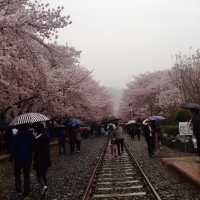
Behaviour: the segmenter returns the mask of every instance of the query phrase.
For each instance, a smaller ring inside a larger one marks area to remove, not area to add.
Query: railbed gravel
[[[181,175],[181,174],[170,168],[164,165],[160,160],[161,157],[172,157],[186,155],[183,153],[174,151],[164,146],[158,151],[155,158],[149,158],[147,151],[147,146],[143,137],[139,142],[137,139],[133,140],[128,136],[126,134],[125,140],[129,147],[129,148],[136,158],[148,177],[155,188],[159,193],[162,200],[200,200],[200,188],[189,180]]]
[[[66,156],[58,156],[58,151],[56,146],[52,148],[52,165],[49,170],[48,175],[48,185],[49,187],[46,200],[77,200],[81,199],[83,195],[89,181],[90,176],[98,158],[99,154],[103,148],[103,147],[106,142],[106,137],[100,137],[98,138],[91,138],[82,141],[81,152],[70,155],[68,150]],[[5,162],[0,164],[1,177],[0,181],[0,185],[5,184],[4,191],[0,191],[0,199],[9,200],[16,199],[16,194],[14,191],[14,185],[13,174],[10,162]],[[40,200],[40,188],[36,180],[34,170],[31,174],[32,184],[32,191],[30,195],[25,199],[30,200]]]

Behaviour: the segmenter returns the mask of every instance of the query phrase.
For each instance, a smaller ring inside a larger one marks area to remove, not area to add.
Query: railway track
[[[122,155],[116,158],[112,158],[110,153],[110,149],[108,143],[107,143],[104,148],[102,152],[95,168],[90,179],[89,183],[82,200],[115,200],[113,199],[121,200],[119,199],[126,200],[161,200],[161,199],[151,183],[140,166],[137,161],[134,157],[129,150],[127,145],[125,145],[125,150]]]

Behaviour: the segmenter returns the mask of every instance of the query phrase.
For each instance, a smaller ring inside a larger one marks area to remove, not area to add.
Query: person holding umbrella
[[[47,177],[46,177],[48,169],[49,168],[51,164],[50,157],[50,150],[49,137],[45,131],[43,124],[37,124],[35,128],[35,131],[37,134],[35,138],[34,145],[34,149],[33,168],[35,169],[38,181],[42,187],[42,191],[41,194],[43,197],[46,193],[48,188],[47,183]]]
[[[66,155],[66,126],[64,126],[61,122],[61,121],[60,119],[57,123],[59,124],[56,126],[56,132],[58,140],[59,154],[60,155]]]
[[[76,152],[79,153],[81,149],[81,138],[80,125],[78,125],[78,124],[74,126],[74,130],[76,137],[76,143],[75,141],[76,145]]]
[[[30,176],[32,160],[33,145],[34,139],[32,132],[30,132],[29,127],[28,125],[20,125],[19,127],[18,125],[18,130],[17,134],[13,137],[11,147],[11,151],[12,157],[14,160],[14,166],[15,184],[16,190],[21,196],[22,191],[21,174],[22,170],[23,171],[24,185],[23,183],[24,187],[23,196],[26,197],[30,192]]]
[[[123,153],[124,149],[124,140],[122,127],[118,124],[120,123],[116,123],[116,130],[115,128],[114,133],[115,135],[117,148],[118,152],[118,156],[122,155],[120,154]]]
[[[68,137],[69,137],[70,150],[71,154],[74,153],[75,149],[75,144],[76,146],[77,153],[78,152],[80,152],[80,146],[81,142],[80,133],[80,126],[79,126],[81,123],[82,122],[78,119],[74,119],[76,118],[69,120],[67,124],[68,124],[70,128],[69,129],[69,133]]]
[[[45,116],[45,115],[38,113],[26,113],[16,117],[9,125],[9,126],[13,128],[14,127],[18,129],[17,134],[13,136],[12,142],[11,149],[12,158],[14,158],[14,167],[15,181],[16,191],[21,195],[22,190],[21,185],[21,173],[23,170],[24,182],[23,187],[24,185],[23,197],[26,197],[30,192],[30,176],[32,160],[34,137],[33,133],[30,129],[30,125],[35,123],[40,122],[48,121],[50,119]]]
[[[75,149],[76,137],[75,130],[74,132],[74,127],[70,125],[69,127],[69,131],[68,136],[70,148],[70,153],[73,154]]]
[[[196,137],[197,143],[197,152],[198,156],[196,160],[198,162],[200,162],[200,105],[196,103],[187,103],[186,105],[182,106],[182,107],[191,111],[192,115],[191,122],[194,136]]]
[[[153,158],[155,155],[155,150],[156,134],[155,132],[156,128],[155,121],[152,121],[148,119],[147,119],[143,121],[144,129],[143,127],[144,133],[144,135],[147,143],[148,149],[148,153],[150,158]]]
[[[200,115],[199,110],[195,109],[193,109],[192,112],[192,120],[191,120],[194,136],[196,137],[197,143],[197,152],[198,156],[196,160],[198,162],[200,162]]]

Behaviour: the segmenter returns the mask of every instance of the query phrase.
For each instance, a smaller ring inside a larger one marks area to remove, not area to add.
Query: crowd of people
[[[141,135],[143,135],[147,144],[148,154],[150,158],[154,158],[156,151],[160,147],[162,139],[159,124],[156,120],[145,119],[147,120],[132,120],[132,123],[120,123],[118,120],[113,123],[92,123],[87,127],[80,127],[80,124],[67,125],[63,120],[59,120],[54,124],[40,123],[20,125],[14,128],[10,128],[7,134],[8,141],[7,144],[8,150],[10,154],[10,161],[13,161],[14,166],[15,184],[17,193],[25,198],[30,192],[30,173],[33,166],[38,182],[41,186],[41,195],[44,197],[48,189],[47,173],[48,169],[51,165],[50,143],[52,136],[56,136],[58,145],[58,154],[65,156],[66,154],[66,141],[69,145],[70,154],[79,153],[81,150],[81,141],[83,137],[87,138],[89,134],[97,136],[103,135],[108,136],[110,143],[110,148],[112,159],[122,155],[124,151],[124,144],[125,132],[129,135],[131,140],[133,140],[137,137],[139,143],[141,139]],[[192,120],[194,134],[196,135],[199,143],[199,127],[200,123],[199,113],[194,112]],[[22,184],[21,177],[22,173],[23,175],[24,184]],[[198,153],[200,148],[198,144]]]
[[[110,124],[108,127],[108,131],[111,138],[110,143],[111,149],[111,153],[112,157],[115,157],[120,156],[123,151],[124,147],[124,133],[127,133],[130,137],[133,141],[134,140],[136,136],[138,141],[140,141],[141,137],[141,135],[143,135],[147,144],[148,154],[150,158],[151,158],[155,157],[155,153],[156,149],[160,148],[161,142],[161,133],[160,128],[158,124],[155,120],[147,120],[149,119],[143,121],[139,120],[134,122],[135,123],[125,124],[118,124],[120,123]]]
[[[31,190],[31,183],[30,176],[32,167],[35,171],[38,182],[41,187],[41,197],[45,197],[46,193],[48,189],[48,183],[47,176],[48,170],[51,165],[51,142],[54,143],[57,139],[58,156],[65,156],[67,153],[67,149],[66,144],[68,143],[69,150],[69,154],[80,153],[81,149],[81,144],[82,138],[88,138],[90,134],[92,136],[107,136],[109,133],[107,124],[95,122],[85,126],[80,126],[80,124],[69,124],[63,120],[55,120],[53,121],[43,122],[32,124],[25,124],[19,125],[15,127],[8,127],[6,131],[6,144],[10,158],[9,160],[13,163],[14,168],[15,184],[16,191],[18,195],[24,197],[28,196]],[[123,140],[122,142],[119,137],[119,146],[120,144],[123,152]],[[23,176],[23,185],[22,182],[22,174]]]
[[[14,165],[15,185],[17,193],[21,196],[26,197],[30,192],[30,176],[32,165],[33,163],[33,168],[36,172],[37,179],[40,184],[42,188],[41,195],[45,195],[48,188],[47,183],[47,177],[46,177],[48,169],[51,165],[50,156],[50,140],[49,136],[46,131],[44,125],[39,123],[31,127],[25,124],[17,127],[17,129],[14,129],[9,151],[10,151],[10,161],[13,161]],[[24,182],[22,191],[22,186],[21,175],[23,172],[23,178]]]
[[[48,185],[47,176],[48,169],[51,165],[50,141],[56,137],[58,145],[58,155],[66,155],[66,142],[68,141],[70,149],[71,154],[80,152],[81,148],[81,129],[79,124],[73,125],[74,126],[64,124],[60,119],[53,125],[55,127],[49,126],[45,123],[25,124],[14,127],[9,128],[7,132],[9,136],[8,143],[8,151],[10,155],[10,161],[12,161],[14,166],[15,186],[17,192],[19,196],[26,197],[31,191],[30,187],[31,183],[30,178],[31,169],[34,168],[35,172],[38,182],[41,187],[41,196],[45,196],[48,189]],[[23,175],[24,184],[22,184],[21,176]]]

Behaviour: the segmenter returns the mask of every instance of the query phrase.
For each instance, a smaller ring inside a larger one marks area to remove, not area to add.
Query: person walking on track
[[[35,138],[34,145],[34,157],[33,162],[34,160],[33,167],[36,171],[36,173],[38,181],[42,187],[41,195],[44,196],[45,196],[46,193],[48,188],[47,183],[47,171],[51,164],[50,159],[50,150],[49,137],[45,131],[44,127],[42,124],[38,124],[35,129],[37,134]]]
[[[115,127],[111,125],[109,125],[109,130],[110,144],[110,149],[112,158],[113,158],[117,157],[116,142],[116,136],[114,131]]]
[[[114,130],[115,134],[117,148],[118,152],[118,156],[122,155],[120,154],[123,153],[124,149],[124,143],[123,132],[122,127],[118,124],[116,124],[116,129]]]

